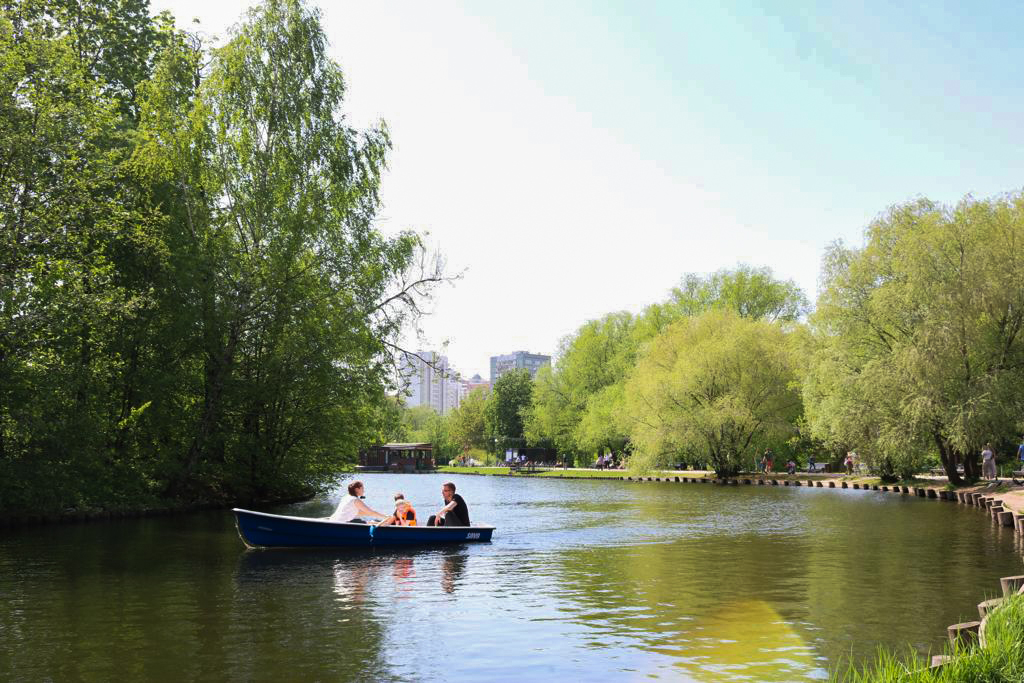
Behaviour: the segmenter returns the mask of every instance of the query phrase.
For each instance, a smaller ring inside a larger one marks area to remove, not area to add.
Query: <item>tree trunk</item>
[[[981,466],[977,455],[962,454],[958,454],[964,468],[964,479],[967,484],[972,484],[978,481],[981,477]]]
[[[949,482],[955,486],[962,486],[966,483],[972,483],[978,480],[976,468],[971,467],[974,463],[969,462],[969,458],[962,458],[937,431],[933,436],[938,447],[943,469]],[[960,462],[964,463],[964,477],[956,471],[956,465]]]

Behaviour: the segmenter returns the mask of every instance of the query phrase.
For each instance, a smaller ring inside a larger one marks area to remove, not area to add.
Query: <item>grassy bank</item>
[[[953,659],[937,669],[932,669],[911,657],[904,659],[890,652],[882,652],[875,661],[860,669],[852,670],[842,676],[833,676],[834,683],[924,683],[928,682],[969,683],[1018,683],[1024,680],[1024,595],[1014,595],[989,616],[986,626],[986,643],[984,647],[977,646],[956,652],[949,650],[946,654],[954,655]]]
[[[624,476],[628,476],[629,472],[622,470],[564,469],[558,468],[540,469],[533,473],[516,473],[516,476],[535,478],[595,478],[620,479]],[[461,474],[502,475],[515,474],[507,467],[468,467],[440,466],[437,471],[446,473]]]

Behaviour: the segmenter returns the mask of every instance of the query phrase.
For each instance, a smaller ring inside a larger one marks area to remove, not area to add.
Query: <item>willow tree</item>
[[[657,337],[642,355],[625,386],[625,410],[623,414],[634,448],[634,461],[641,469],[667,465],[674,462],[709,463],[719,476],[732,476],[751,462],[760,448],[781,443],[794,432],[793,425],[802,408],[798,392],[793,387],[796,377],[792,353],[786,331],[780,324],[742,318],[732,311],[718,310],[679,320]]]
[[[794,281],[777,279],[770,268],[741,264],[733,269],[723,269],[706,276],[691,273],[684,276],[678,286],[671,291],[670,304],[682,315],[697,315],[708,310],[717,309],[733,310],[742,317],[772,321],[795,321],[807,314],[809,306],[805,295]]]
[[[550,440],[560,451],[587,454],[603,448],[622,449],[628,442],[628,432],[618,418],[624,408],[625,382],[643,348],[679,319],[697,316],[712,310],[729,310],[744,318],[792,322],[802,317],[807,311],[806,297],[793,281],[778,280],[769,268],[740,265],[732,269],[723,269],[708,275],[686,274],[666,301],[652,304],[635,316],[626,312],[611,313],[587,323],[562,341],[555,366],[548,372],[538,373],[533,407],[527,423],[527,434],[532,441]]]
[[[1024,282],[1017,276],[1024,264],[1024,197],[1019,194],[983,201],[968,198],[952,209],[924,200],[894,207],[868,227],[865,247],[854,250],[835,244],[826,258],[824,274],[825,287],[812,322],[819,344],[804,387],[809,422],[818,437],[834,441],[841,440],[879,459],[882,470],[913,470],[913,459],[926,451],[937,452],[950,482],[976,481],[980,467],[978,454],[985,442],[1012,438],[1022,406],[1019,389],[1024,381]],[[963,478],[956,470],[963,464]]]

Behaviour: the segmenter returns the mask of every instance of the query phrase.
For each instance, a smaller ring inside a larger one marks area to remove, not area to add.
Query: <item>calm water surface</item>
[[[947,625],[976,617],[976,603],[997,593],[999,577],[1023,573],[1021,540],[973,508],[883,493],[799,488],[773,488],[461,476],[454,478],[475,520],[499,526],[492,544],[396,551],[246,551],[228,513],[22,529],[0,535],[0,680],[497,680],[524,679],[734,681],[797,681],[822,679],[837,661],[869,657],[879,645],[939,649]],[[392,493],[402,489],[424,518],[440,506],[441,475],[366,475],[368,504],[386,511]],[[276,511],[316,517],[330,513],[340,492]]]

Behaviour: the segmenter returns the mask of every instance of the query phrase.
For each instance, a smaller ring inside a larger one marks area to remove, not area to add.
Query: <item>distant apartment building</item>
[[[419,351],[414,354],[408,354],[404,360],[401,370],[401,379],[407,392],[406,405],[410,407],[428,405],[441,415],[447,414],[459,406],[462,395],[462,384],[457,378],[457,373],[449,367],[448,358],[432,351]]]
[[[530,372],[531,377],[535,377],[538,369],[545,364],[550,364],[551,357],[547,355],[535,354],[523,351],[517,351],[510,354],[494,356],[490,357],[490,379],[491,385],[504,374],[512,370],[524,368]]]

